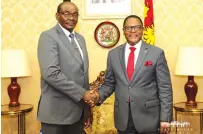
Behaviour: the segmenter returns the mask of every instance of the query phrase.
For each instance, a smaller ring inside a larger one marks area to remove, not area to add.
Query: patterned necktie
[[[132,76],[134,72],[134,61],[135,57],[134,52],[136,49],[135,47],[130,47],[131,52],[130,53],[128,58],[127,69],[127,73],[129,81],[131,81]]]
[[[84,64],[81,54],[77,45],[74,38],[75,38],[75,35],[72,33],[71,32],[69,36],[71,39],[71,43],[73,46],[75,51],[73,52],[78,56],[79,56],[82,64],[82,68],[84,71]]]

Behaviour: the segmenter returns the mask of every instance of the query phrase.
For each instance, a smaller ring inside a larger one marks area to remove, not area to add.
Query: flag
[[[144,9],[144,33],[143,40],[147,43],[148,43],[152,45],[154,45],[155,41],[154,30],[154,21],[153,6],[153,0],[145,0],[144,5],[145,6]]]

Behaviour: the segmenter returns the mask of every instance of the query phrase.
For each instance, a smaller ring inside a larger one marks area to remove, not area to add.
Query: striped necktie
[[[75,49],[74,53],[78,56],[79,56],[82,64],[82,68],[84,71],[84,64],[81,54],[77,45],[75,41],[75,35],[72,33],[71,32],[69,36],[71,39],[71,43],[73,46],[74,49],[75,47],[74,51]]]

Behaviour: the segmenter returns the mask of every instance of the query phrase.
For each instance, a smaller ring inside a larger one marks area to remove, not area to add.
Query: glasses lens
[[[133,26],[126,26],[123,28],[127,31],[133,31],[133,30],[137,31],[141,30],[142,26],[140,25],[137,25]]]

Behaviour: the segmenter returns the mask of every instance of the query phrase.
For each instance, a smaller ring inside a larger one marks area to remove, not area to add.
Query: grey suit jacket
[[[167,64],[163,50],[155,46],[150,45],[142,42],[137,62],[135,66],[135,70],[132,79],[129,83],[128,78],[126,71],[125,62],[125,44],[122,45],[110,51],[108,55],[107,66],[106,74],[104,83],[99,90],[100,98],[101,103],[115,91],[114,115],[115,127],[123,132],[127,127],[129,108],[129,104],[128,100],[130,96],[131,103],[130,101],[131,106],[132,116],[135,127],[138,132],[143,133],[148,132],[157,131],[159,127],[160,121],[172,121],[172,89],[169,70]],[[152,65],[145,63],[149,61],[153,64]]]
[[[62,30],[58,23],[56,26],[44,32],[40,36],[38,46],[38,58],[40,67],[41,75],[41,95],[38,107],[38,118],[41,122],[45,123],[54,124],[72,124],[78,121],[81,117],[84,109],[85,118],[87,113],[88,106],[81,100],[84,95],[86,90],[89,89],[88,63],[88,57],[85,40],[80,34],[76,33],[76,37],[83,52],[84,67],[83,69],[81,61],[75,53],[75,48],[71,44],[68,38]]]

